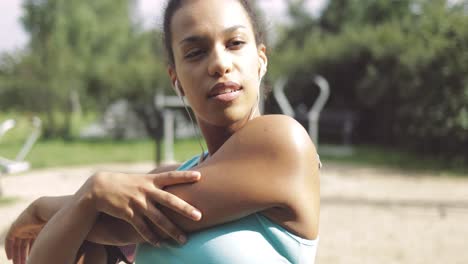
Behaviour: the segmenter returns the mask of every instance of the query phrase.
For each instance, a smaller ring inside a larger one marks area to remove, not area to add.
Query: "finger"
[[[13,264],[20,264],[20,247],[21,239],[15,239],[13,249],[14,247],[13,258]]]
[[[156,208],[153,204],[149,203],[148,206],[148,210],[145,210],[145,216],[157,227],[165,233],[170,237],[181,244],[184,244],[186,241],[186,237],[179,228],[172,223],[161,211]]]
[[[23,264],[27,263],[26,262],[26,255],[28,244],[29,241],[25,239],[21,239],[19,250],[20,263]]]
[[[184,183],[188,183],[197,181],[199,180],[201,176],[200,172],[194,171],[169,171],[171,172],[167,172],[158,174],[153,174],[154,178],[154,184],[160,188],[164,188],[166,186]]]
[[[35,241],[35,239],[31,239],[29,243],[28,256],[30,255],[33,245]]]
[[[202,216],[201,212],[196,208],[186,202],[175,195],[168,192],[161,190],[157,189],[149,194],[152,199],[156,202],[182,215],[188,218],[192,219],[196,221],[201,220]]]
[[[7,238],[5,240],[5,249],[6,255],[8,260],[10,260],[12,259],[13,245],[14,240],[11,238],[7,236]]]
[[[32,241],[31,239],[27,239],[25,242],[25,247],[23,253],[23,263],[26,264],[26,261],[29,255],[30,255],[30,251],[32,246],[31,241]]]
[[[153,233],[146,222],[142,218],[138,217],[134,217],[134,219],[130,222],[143,239],[154,246],[159,247],[160,247],[160,241],[159,237],[157,237],[155,233]]]

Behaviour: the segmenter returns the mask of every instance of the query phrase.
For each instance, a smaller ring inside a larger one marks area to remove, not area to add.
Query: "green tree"
[[[128,0],[102,0],[98,1],[86,0],[25,0],[24,5],[25,12],[23,23],[26,30],[31,35],[31,39],[28,52],[14,64],[10,63],[10,68],[15,68],[14,73],[4,75],[16,80],[15,85],[9,84],[11,95],[17,94],[20,89],[24,90],[28,85],[23,81],[27,79],[22,72],[29,72],[34,81],[32,86],[21,100],[15,100],[16,106],[45,113],[45,137],[69,137],[74,103],[78,97],[84,109],[92,109],[102,113],[113,100],[124,98],[128,100],[140,119],[144,122],[149,135],[157,141],[161,139],[161,115],[154,105],[155,90],[170,87],[166,75],[165,60],[162,56],[162,46],[159,32],[154,30],[144,31],[133,16],[136,1]],[[37,108],[24,107],[24,101],[39,99],[41,107]],[[56,112],[61,112],[65,119],[57,121]],[[39,97],[36,92],[29,93],[34,87],[41,92]]]
[[[30,41],[29,50],[35,61],[31,66],[36,67],[34,76],[37,82],[45,92],[42,103],[47,107],[45,111],[47,115],[45,137],[59,136],[67,138],[70,134],[73,95],[86,96],[86,84],[89,76],[100,76],[99,80],[110,75],[119,62],[119,53],[126,45],[132,26],[130,15],[132,3],[126,0],[79,1],[51,0],[25,0],[24,4],[25,14],[23,18],[24,27],[30,35]],[[55,118],[53,113],[58,111],[63,112],[65,118],[59,123]]]
[[[459,162],[467,158],[468,130],[467,108],[468,102],[468,80],[466,76],[468,69],[468,22],[467,1],[460,1],[456,4],[441,0],[426,0],[396,1],[374,0],[351,1],[330,0],[321,17],[317,19],[318,26],[310,30],[296,42],[292,39],[295,35],[291,34],[286,42],[273,56],[273,71],[275,76],[286,74],[292,77],[291,86],[305,94],[310,86],[302,77],[318,72],[329,80],[332,90],[328,108],[351,109],[360,113],[361,121],[356,133],[360,139],[367,142],[395,146],[413,147],[421,153],[436,153],[441,156]]]

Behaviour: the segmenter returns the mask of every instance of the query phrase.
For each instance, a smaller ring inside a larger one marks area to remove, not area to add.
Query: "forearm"
[[[141,243],[142,242],[146,242],[131,224],[121,219],[116,218],[103,213],[101,213],[91,231],[90,231],[86,240],[91,242],[100,244],[121,246],[125,245]],[[150,171],[149,174],[156,174],[176,170],[181,164],[171,164],[173,165],[160,166]],[[154,228],[153,232],[161,239],[169,239],[168,235]]]
[[[94,243],[108,245],[115,245],[119,246],[124,245],[140,243],[145,241],[138,233],[131,224],[123,220],[102,213],[98,216],[97,220],[86,238],[86,240]],[[31,205],[33,208],[33,213],[37,219],[45,224],[58,212],[63,208],[73,199],[73,195],[67,195],[69,196],[46,197],[42,197],[34,201]],[[162,239],[167,238],[167,235],[158,232],[158,236]]]
[[[69,199],[62,207],[48,222],[37,238],[32,249],[28,264],[38,263],[54,263],[61,264],[74,262],[77,252],[94,224],[98,215],[91,200],[80,191]]]
[[[70,202],[74,195],[68,195],[66,196],[47,196],[41,197],[34,201],[32,205],[34,208],[34,213],[37,218],[44,222],[48,222],[54,215],[68,203]]]
[[[123,220],[101,213],[98,217],[96,222],[87,236],[86,240],[94,243],[108,245],[121,246],[140,243],[145,241],[138,233],[131,224]]]
[[[145,241],[129,222],[101,213],[98,217],[96,222],[91,229],[86,239],[88,241],[100,244],[113,245],[126,245]],[[46,223],[62,208],[73,199],[73,195],[68,196],[50,197],[42,197],[37,200],[31,205],[37,218]],[[159,173],[174,170],[180,165],[169,165],[171,166],[159,167],[149,173]],[[153,230],[160,239],[168,238],[167,234]]]
[[[36,200],[30,205],[34,207],[34,214],[37,218],[43,222],[47,222],[67,203],[72,199],[73,195],[67,195],[65,196],[45,196],[41,197]],[[170,165],[158,167],[148,173],[158,173],[170,171],[175,170],[181,165],[179,163]],[[105,225],[108,223],[107,218],[103,221]]]

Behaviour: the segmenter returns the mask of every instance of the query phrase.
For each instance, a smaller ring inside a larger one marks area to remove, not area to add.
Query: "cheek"
[[[201,83],[200,71],[199,66],[195,67],[181,67],[179,72],[178,73],[178,77],[181,83],[182,88],[183,88],[186,95],[189,95],[197,93],[197,91],[195,91],[200,89],[200,81]]]
[[[197,107],[204,98],[205,93],[202,86],[202,79],[198,71],[200,71],[199,67],[194,67],[190,70],[181,69],[179,77],[185,94],[185,98],[192,107]]]
[[[249,61],[244,67],[241,72],[242,76],[241,76],[244,81],[244,85],[248,85],[250,89],[254,88],[258,88],[259,82],[259,69],[257,63],[254,61]]]
[[[179,77],[183,80],[190,82],[192,82],[197,79],[196,77],[198,73],[197,73],[200,69],[200,65],[196,65],[184,64],[181,63],[177,73]]]
[[[251,49],[251,51],[243,58],[242,62],[244,66],[242,68],[241,72],[245,80],[249,82],[258,82],[259,78],[259,66],[260,68],[259,61],[257,51],[256,49]]]

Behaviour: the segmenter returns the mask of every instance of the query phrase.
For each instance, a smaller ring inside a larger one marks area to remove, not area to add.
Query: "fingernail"
[[[191,174],[191,176],[196,177],[200,177],[201,176],[200,172],[196,171],[193,171]]]
[[[187,240],[185,236],[181,235],[178,236],[178,240],[181,244],[185,244]]]
[[[200,211],[196,210],[193,210],[191,214],[194,219],[197,220],[201,219],[202,215]]]

